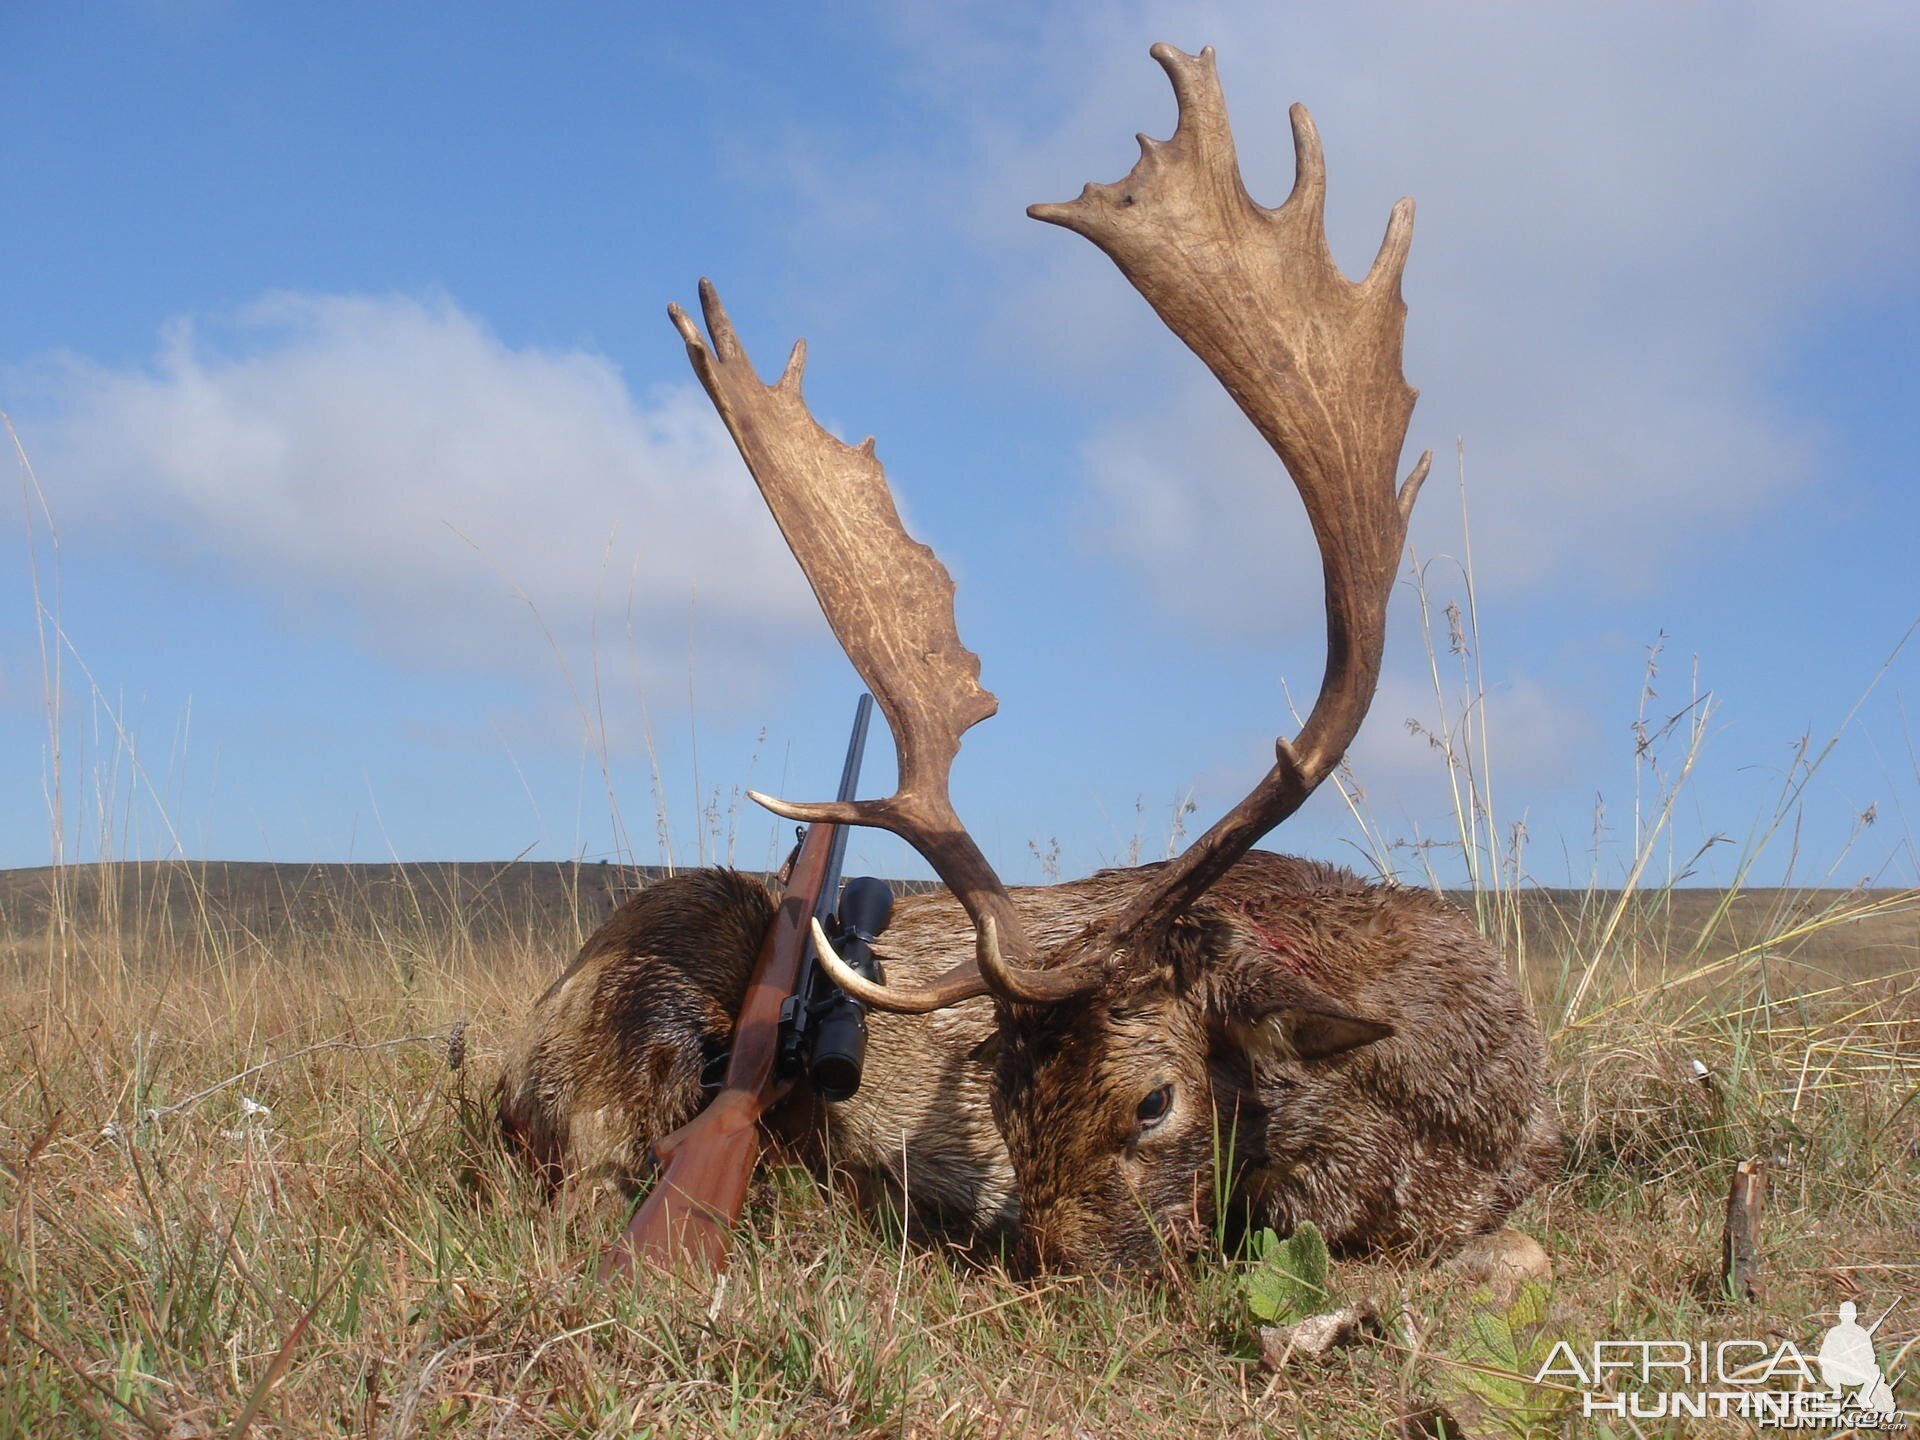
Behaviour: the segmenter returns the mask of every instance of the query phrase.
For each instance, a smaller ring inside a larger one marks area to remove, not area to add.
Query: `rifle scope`
[[[817,972],[828,993],[815,1005],[809,1074],[814,1090],[830,1103],[849,1099],[860,1086],[867,1042],[866,1006],[832,985],[823,972]],[[881,968],[870,947],[890,923],[894,897],[884,881],[870,877],[849,879],[840,896],[837,933],[832,942],[837,953],[850,968],[876,983],[883,980]]]

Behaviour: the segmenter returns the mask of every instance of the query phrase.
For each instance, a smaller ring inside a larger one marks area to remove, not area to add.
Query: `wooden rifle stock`
[[[817,823],[809,826],[796,856],[781,903],[759,950],[734,1035],[723,1088],[692,1121],[653,1145],[660,1170],[655,1186],[599,1265],[602,1282],[628,1272],[637,1259],[665,1271],[683,1275],[715,1272],[721,1267],[761,1149],[760,1119],[792,1083],[776,1073],[782,1004],[797,988],[810,939],[810,926],[827,871],[836,825]]]

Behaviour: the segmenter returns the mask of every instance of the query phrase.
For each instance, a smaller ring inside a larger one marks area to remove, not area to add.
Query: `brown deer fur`
[[[864,1196],[905,1192],[921,1222],[940,1228],[994,1232],[1016,1218],[1026,1258],[1043,1265],[1137,1266],[1215,1220],[1219,1201],[1280,1228],[1311,1219],[1339,1246],[1438,1251],[1494,1225],[1541,1179],[1556,1153],[1539,1036],[1498,955],[1452,906],[1423,893],[1365,884],[1337,869],[1251,850],[1331,775],[1357,734],[1380,678],[1388,601],[1429,454],[1396,479],[1415,394],[1400,371],[1412,202],[1395,204],[1373,266],[1356,282],[1335,266],[1323,229],[1326,165],[1312,117],[1294,106],[1295,185],[1277,209],[1259,205],[1244,187],[1213,54],[1155,46],[1180,112],[1169,140],[1140,137],[1140,158],[1123,179],[1028,213],[1091,239],[1212,373],[1274,450],[1299,492],[1323,559],[1328,663],[1313,709],[1253,789],[1175,860],[1045,889],[1007,890],[955,811],[947,782],[964,733],[997,708],[955,626],[952,576],[903,526],[873,443],[847,447],[807,410],[802,342],[774,385],[763,383],[710,283],[700,284],[703,322],[669,307],[692,363],[846,651],[892,729],[900,774],[894,795],[821,804],[753,796],[784,818],[885,827],[916,847],[949,891],[903,902],[882,947],[884,985],[846,967],[818,934],[820,965],[873,1012],[865,1088],[844,1105],[789,1108],[786,1130],[816,1169],[844,1168]],[[695,1113],[701,1064],[723,1046],[772,907],[753,884],[724,872],[700,872],[653,888],[613,917],[541,1003],[503,1081],[501,1119],[548,1171],[637,1172],[649,1145]]]
[[[958,1239],[1020,1235],[1025,1257],[1043,1266],[1138,1267],[1210,1226],[1220,1193],[1246,1218],[1283,1229],[1310,1219],[1342,1248],[1441,1251],[1494,1226],[1549,1172],[1557,1152],[1539,1035],[1499,956],[1455,907],[1424,892],[1367,884],[1330,866],[1252,851],[1182,920],[1152,968],[1081,1003],[1000,1008],[983,998],[923,1016],[873,1013],[865,1084],[838,1106],[798,1096],[782,1124],[798,1156],[819,1174],[836,1168],[871,1205],[906,1203],[919,1230]],[[508,1058],[499,1093],[502,1125],[551,1176],[641,1177],[649,1142],[682,1124],[700,1107],[699,1070],[725,1044],[772,901],[758,883],[730,871],[700,870],[652,886],[624,904],[545,994]],[[945,893],[903,898],[879,949],[890,980],[913,985],[972,953],[973,923]],[[1147,866],[1009,893],[1028,934],[1050,947],[1123,908],[1161,867]],[[1166,1117],[1143,1135],[1135,1117],[1141,1099],[1166,1083],[1175,1087]]]

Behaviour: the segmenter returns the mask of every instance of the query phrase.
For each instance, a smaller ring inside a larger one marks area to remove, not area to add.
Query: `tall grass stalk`
[[[372,1440],[589,1436],[1307,1435],[1370,1440],[1434,1409],[1483,1315],[1459,1275],[1402,1258],[1343,1259],[1331,1283],[1377,1302],[1387,1333],[1311,1367],[1265,1372],[1232,1262],[1217,1253],[1157,1286],[1017,1281],[994,1258],[930,1246],[777,1163],[762,1169],[725,1289],[596,1288],[588,1261],[616,1230],[624,1200],[586,1183],[550,1198],[493,1137],[487,1084],[527,1009],[600,916],[575,867],[564,917],[512,911],[493,876],[415,865],[327,893],[286,874],[244,904],[217,887],[215,866],[178,859],[80,867],[83,841],[104,861],[138,854],[134,833],[157,810],[166,856],[183,849],[137,744],[140,723],[89,674],[60,624],[56,554],[32,572],[47,699],[52,869],[44,903],[0,910],[0,1436],[354,1436]],[[1818,1336],[1842,1297],[1873,1307],[1920,1291],[1920,935],[1914,890],[1748,885],[1768,844],[1793,843],[1808,786],[1840,738],[1804,743],[1743,844],[1728,892],[1698,896],[1671,821],[1709,737],[1706,693],[1667,715],[1655,705],[1656,649],[1638,710],[1632,836],[1620,873],[1565,897],[1533,882],[1523,832],[1494,807],[1499,696],[1489,681],[1467,532],[1457,568],[1436,559],[1412,567],[1436,712],[1422,722],[1450,790],[1454,834],[1402,843],[1374,818],[1351,774],[1337,781],[1374,863],[1440,889],[1451,850],[1469,882],[1459,897],[1520,964],[1545,1023],[1569,1149],[1563,1173],[1513,1217],[1553,1254],[1553,1324],[1571,1338]],[[1713,1294],[1711,1278],[1729,1167],[1759,1156],[1774,1177],[1764,1300],[1736,1306]],[[1880,1349],[1909,1406],[1920,1315],[1894,1310]],[[574,695],[610,805],[615,799],[597,657],[590,692]],[[56,544],[43,498],[15,437],[32,545]],[[673,858],[653,737],[640,696],[662,856]],[[75,671],[87,682],[88,726],[63,711],[58,687]],[[720,793],[697,795],[698,847],[734,844],[709,818]],[[1457,574],[1466,598],[1451,610],[1436,587]],[[1220,1183],[1214,1250],[1231,1244]],[[68,811],[90,793],[89,824]],[[1215,1147],[1231,1169],[1235,1134]]]

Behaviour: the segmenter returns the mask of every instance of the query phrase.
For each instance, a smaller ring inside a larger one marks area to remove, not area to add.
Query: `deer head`
[[[975,924],[976,958],[915,991],[871,983],[842,965],[821,937],[820,959],[845,990],[877,1009],[919,1013],[990,995],[1000,1021],[994,1104],[1021,1184],[1023,1221],[1041,1259],[1124,1257],[1193,1209],[1194,1176],[1206,1176],[1220,1118],[1208,1098],[1221,1063],[1253,1063],[1268,1050],[1307,1064],[1379,1038],[1386,1027],[1345,1011],[1324,986],[1253,963],[1241,920],[1206,898],[1260,838],[1295,811],[1336,766],[1356,734],[1379,680],[1387,602],[1428,455],[1397,485],[1397,462],[1416,395],[1402,377],[1402,272],[1412,234],[1412,202],[1397,203],[1370,273],[1356,284],[1337,271],[1324,237],[1322,148],[1305,108],[1292,108],[1297,179],[1279,209],[1257,205],[1243,188],[1211,48],[1194,57],[1162,44],[1151,51],[1173,82],[1180,118],[1170,140],[1139,139],[1141,158],[1125,179],[1028,213],[1092,239],[1216,376],[1279,456],[1301,495],[1323,559],[1329,651],[1319,696],[1298,735],[1277,740],[1274,765],[1252,791],[1174,861],[1152,868],[1124,906],[1041,948],[1028,936],[1009,894],[951,806],[948,778],[964,732],[998,708],[955,628],[952,579],[933,553],[904,532],[871,440],[850,449],[817,425],[801,397],[805,342],[797,343],[777,384],[760,382],[710,284],[700,286],[707,336],[676,306],[670,312],[692,360],[850,659],[873,693],[895,736],[900,772],[893,796],[847,803],[798,803],[754,794],[755,801],[787,819],[875,826],[895,832],[923,854]]]

